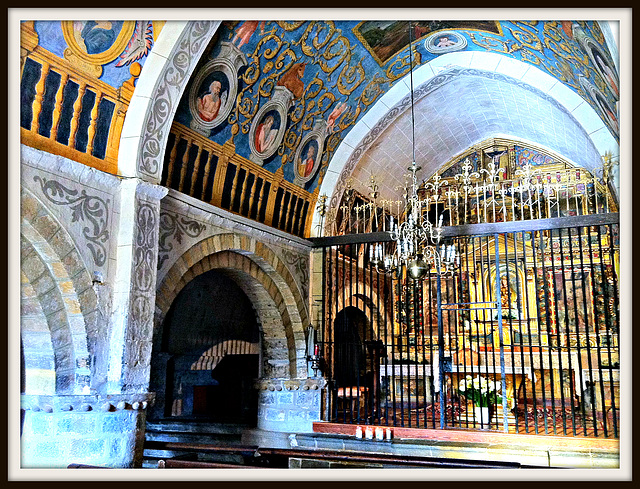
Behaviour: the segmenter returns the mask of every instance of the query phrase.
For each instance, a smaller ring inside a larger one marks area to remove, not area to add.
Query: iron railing
[[[394,244],[386,233],[357,234],[315,239],[315,244],[323,249],[323,315],[320,338],[324,375],[330,379],[327,401],[328,420],[335,422],[425,428],[481,428],[516,433],[619,437],[619,386],[618,213],[601,214],[514,222],[463,225],[444,228],[444,239],[455,246],[462,260],[453,273],[438,275],[434,269],[421,281],[412,281],[403,273],[396,277],[378,272],[369,260],[371,248],[378,243],[390,252]],[[493,382],[497,392],[489,413],[476,409],[471,393],[459,390],[461,379],[472,381],[481,377]]]

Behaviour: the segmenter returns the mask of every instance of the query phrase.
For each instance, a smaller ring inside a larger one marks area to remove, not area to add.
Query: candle
[[[371,427],[369,426],[368,425],[365,429],[365,438],[368,440],[372,440],[373,438],[373,431]]]

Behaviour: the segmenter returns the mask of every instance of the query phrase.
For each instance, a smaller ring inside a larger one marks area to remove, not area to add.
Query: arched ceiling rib
[[[446,70],[415,90],[415,125],[416,163],[422,167],[418,178],[429,178],[444,164],[476,143],[496,135],[507,135],[515,139],[530,141],[548,148],[580,166],[591,169],[599,162],[600,156],[589,136],[576,119],[559,103],[539,90],[504,75],[475,69],[458,67]],[[378,136],[361,157],[351,174],[356,189],[364,191],[371,175],[375,175],[380,187],[380,198],[397,199],[402,194],[400,189],[412,158],[411,109],[403,101],[399,104],[404,110]]]

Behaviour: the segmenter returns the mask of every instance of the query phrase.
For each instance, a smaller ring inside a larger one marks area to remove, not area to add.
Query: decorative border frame
[[[602,111],[602,117],[604,117],[605,126],[614,130],[617,136],[619,133],[619,121],[611,118],[604,108],[600,106],[598,99],[597,94],[601,95],[602,103],[607,105],[607,107],[614,115],[617,111],[616,108],[611,106],[607,98],[599,88],[598,88],[584,76],[578,76],[579,83],[582,88],[589,96],[593,101]]]
[[[604,61],[612,68],[612,72],[616,86],[619,90],[620,81],[619,80],[619,76],[615,68],[615,64],[610,61],[610,56],[591,38],[585,35],[577,36],[577,40],[587,53],[589,58],[593,64],[594,68],[604,81],[606,82],[607,78],[596,61],[593,51],[597,51]],[[615,94],[611,93],[616,98]]]
[[[134,93],[129,109],[130,113],[133,106],[144,112],[143,132],[136,149],[135,172],[131,168],[129,176],[136,176],[146,181],[156,184],[160,182],[162,172],[164,152],[166,148],[168,136],[179,101],[194,69],[203,52],[220,25],[221,21],[189,21],[182,27],[179,22],[166,24],[160,34],[165,41],[170,32],[178,31],[179,33],[166,58],[159,56],[154,58],[160,64],[156,69],[160,72],[154,77],[154,71],[146,72],[150,79],[149,86],[153,87],[150,98],[142,97]],[[119,152],[119,171],[123,170],[123,151]],[[164,44],[160,42],[155,44],[155,49]],[[143,71],[141,78],[146,76]]]
[[[100,66],[109,63],[117,58],[124,50],[135,31],[136,21],[124,21],[121,30],[112,46],[104,52],[96,54],[89,54],[85,51],[81,49],[77,42],[73,33],[73,21],[62,21],[61,26],[64,38],[71,52],[79,58],[88,63]]]
[[[462,50],[467,47],[467,39],[458,32],[450,31],[438,31],[429,35],[424,42],[424,48],[429,52],[435,54],[440,54]],[[439,47],[434,43],[437,39],[444,36],[451,38],[455,38],[456,42],[454,45],[446,47]]]
[[[251,160],[262,166],[264,160],[273,155],[281,145],[286,129],[288,117],[288,111],[293,100],[293,93],[283,86],[276,86],[274,89],[274,94],[272,98],[260,108],[254,117],[249,132],[249,143],[251,154]],[[273,110],[279,113],[281,120],[275,139],[268,151],[263,152],[259,152],[255,146],[255,135],[258,125],[262,120],[264,115]]]
[[[240,67],[247,64],[246,57],[235,46],[222,41],[222,48],[219,56],[205,64],[200,70],[195,77],[188,97],[189,107],[192,118],[191,128],[200,132],[205,133],[225,122],[234,107],[238,88],[238,71]],[[225,105],[220,107],[218,114],[214,120],[208,122],[203,120],[199,115],[196,101],[198,90],[205,79],[212,73],[217,71],[222,72],[227,78],[229,83],[228,92]]]
[[[327,133],[327,125],[325,120],[321,119],[315,122],[312,131],[307,134],[300,142],[296,150],[293,161],[294,171],[294,184],[302,187],[307,183],[314,178],[320,166],[324,148],[324,143]],[[315,162],[311,171],[308,176],[304,177],[298,174],[298,162],[302,155],[302,152],[307,143],[314,140],[318,143],[318,148]]]

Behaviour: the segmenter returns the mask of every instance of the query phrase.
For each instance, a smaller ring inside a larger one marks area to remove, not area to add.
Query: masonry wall
[[[141,465],[142,448],[144,440],[145,412],[152,397],[146,395],[126,396],[30,396],[22,396],[22,406],[24,413],[21,442],[21,467],[26,468],[64,468],[71,464],[78,464],[109,467],[132,467]]]
[[[133,467],[141,461],[146,411],[153,397],[148,391],[150,352],[146,355],[144,345],[151,342],[150,327],[145,339],[144,322],[136,320],[140,312],[151,320],[148,309],[132,290],[131,269],[135,235],[138,229],[137,214],[123,216],[121,211],[143,200],[158,202],[163,189],[132,179],[125,181],[63,157],[22,146],[21,151],[21,265],[22,287],[21,346],[24,353],[25,377],[21,399],[21,463],[23,467],[65,467],[72,463],[118,467]],[[155,264],[154,245],[157,250],[157,231],[146,229],[146,241],[152,241],[151,250],[138,255]],[[128,350],[136,357],[135,364],[140,372],[135,385],[130,381],[133,363],[124,356]]]
[[[255,384],[259,392],[258,401],[258,428],[270,431],[301,433],[308,433],[313,431],[313,422],[321,419],[323,388],[326,384],[325,379],[320,378],[309,378],[305,380],[263,380]]]

